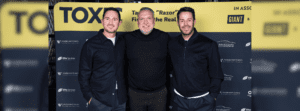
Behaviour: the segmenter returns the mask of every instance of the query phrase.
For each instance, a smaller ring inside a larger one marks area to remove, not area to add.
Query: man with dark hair
[[[167,96],[166,81],[166,68],[167,48],[167,44],[170,36],[166,33],[157,29],[153,28],[155,24],[154,11],[149,8],[145,7],[140,9],[137,22],[139,29],[129,33],[124,36],[125,41],[126,45],[126,54],[128,58],[128,67],[129,99],[129,105],[131,111],[166,111],[166,100]]]
[[[174,88],[173,90],[175,94],[172,98],[172,110],[176,111],[180,110],[184,110],[189,111],[189,110],[198,111],[214,111],[215,109],[216,99],[220,90],[221,84],[224,78],[224,76],[221,68],[220,57],[218,49],[218,44],[214,41],[204,36],[199,34],[194,26],[196,22],[195,13],[193,9],[189,7],[183,7],[178,11],[177,16],[178,19],[177,23],[182,34],[176,37],[169,41],[169,46],[168,46],[171,59],[173,66],[173,71],[172,85]]]
[[[117,29],[122,24],[120,13],[117,9],[113,8],[106,8],[103,14],[103,18],[101,21],[104,28],[99,31],[97,35],[94,36],[86,42],[83,45],[80,58],[79,71],[78,79],[83,96],[88,102],[88,109],[91,111],[108,111],[112,110],[121,111],[125,111],[126,108],[127,94],[125,83],[124,72],[124,63],[125,47],[125,43],[124,39],[116,34]]]

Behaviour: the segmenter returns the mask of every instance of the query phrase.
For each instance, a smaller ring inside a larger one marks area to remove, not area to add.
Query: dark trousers
[[[103,104],[99,101],[94,98],[93,98],[88,106],[88,110],[91,111],[125,111],[126,109],[126,102],[122,104],[119,104],[119,102],[117,98],[117,91],[115,91],[116,96],[115,96],[114,100],[115,98],[115,102],[116,101],[114,105],[113,106],[115,107],[110,107]]]
[[[166,105],[167,93],[167,89],[165,88],[160,91],[152,93],[142,93],[134,91],[129,88],[129,103],[130,111],[166,111]]]
[[[187,99],[180,96],[176,94],[174,94],[173,98],[171,100],[171,107],[172,105],[171,111],[215,111],[216,109],[216,101],[211,95],[207,95],[203,97],[199,98],[191,99]]]

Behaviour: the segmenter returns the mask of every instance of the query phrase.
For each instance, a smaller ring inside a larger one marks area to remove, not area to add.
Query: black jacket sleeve
[[[170,74],[172,74],[173,70],[173,67],[170,54],[169,50],[170,52],[169,47],[169,41],[171,40],[171,36],[170,38],[169,34],[167,34],[168,38],[167,52],[166,63],[167,67],[166,65],[167,73],[168,74],[167,77],[170,77],[169,73]]]
[[[208,57],[209,76],[211,81],[210,88],[210,93],[214,98],[218,98],[217,97],[219,93],[221,88],[221,84],[224,79],[224,75],[222,69],[220,59],[220,55],[218,49],[218,45],[217,43],[213,41],[210,47],[210,53]]]
[[[90,80],[90,78],[92,74],[92,53],[91,49],[88,48],[87,41],[83,46],[82,50],[81,51],[79,66],[79,71],[78,80],[80,85],[81,91],[84,97],[88,102],[92,96],[92,94],[89,82]]]

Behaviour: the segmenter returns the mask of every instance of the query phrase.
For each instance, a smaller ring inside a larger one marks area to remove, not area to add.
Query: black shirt
[[[112,41],[106,38],[103,34],[103,28],[98,33],[98,34],[93,37],[86,42],[84,44],[81,51],[79,67],[79,72],[78,79],[83,96],[88,102],[91,97],[110,107],[116,102],[114,98],[115,98],[116,94],[114,94],[116,90],[116,80],[118,84],[118,90],[117,88],[118,93],[117,97],[121,105],[127,100],[127,93],[125,84],[124,71],[124,63],[125,47],[125,43],[122,37],[116,35],[115,41],[115,47],[112,42]]]
[[[185,46],[185,41],[181,35],[178,36],[169,41],[169,50],[173,67],[173,73],[172,84],[175,89],[182,95],[186,97],[190,97],[197,96],[201,95],[207,92],[210,92],[212,96],[216,98],[220,91],[221,83],[223,81],[224,77],[221,67],[219,51],[218,50],[218,46],[216,42],[202,35],[198,34],[197,30],[194,27],[194,33],[186,43]]]
[[[168,34],[164,32],[157,29],[153,28],[152,32],[148,35],[144,35],[139,29],[129,33],[124,36],[125,41],[126,45],[126,54],[128,58],[128,78],[129,88],[139,92],[154,92],[160,90],[165,87],[166,79],[166,65],[167,47],[169,36]]]

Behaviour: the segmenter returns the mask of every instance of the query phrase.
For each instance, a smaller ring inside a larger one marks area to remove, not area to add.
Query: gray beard
[[[149,33],[154,29],[149,30],[151,31],[146,32],[140,29],[141,32],[145,35],[151,34]]]

